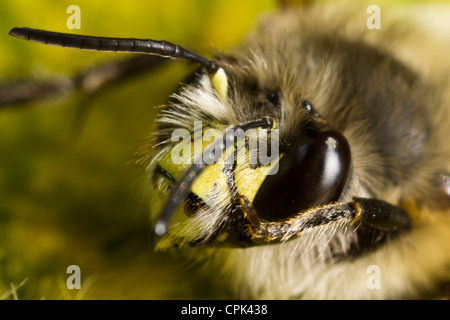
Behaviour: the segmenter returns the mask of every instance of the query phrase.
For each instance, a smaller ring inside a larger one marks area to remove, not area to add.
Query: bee
[[[192,81],[182,86],[157,118],[158,129],[140,151],[146,179],[144,189],[159,250],[174,250],[197,262],[221,284],[229,287],[237,298],[266,299],[389,299],[446,297],[450,275],[450,104],[448,46],[414,26],[414,18],[385,7],[381,10],[381,28],[368,28],[368,5],[356,5],[345,2],[308,3],[298,6],[286,3],[274,12],[263,15],[241,46],[208,59],[173,43],[162,41],[78,36],[26,28],[15,28],[9,34],[23,39],[54,45],[91,50],[132,52],[192,61],[200,66]],[[264,160],[262,149],[271,150],[268,162]]]

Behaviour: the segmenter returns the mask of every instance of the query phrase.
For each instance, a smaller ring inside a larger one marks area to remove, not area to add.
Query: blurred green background
[[[140,183],[144,169],[135,164],[137,147],[154,128],[153,122],[158,109],[154,107],[166,103],[168,96],[192,70],[186,63],[174,61],[153,73],[143,75],[113,88],[95,98],[83,125],[75,135],[73,128],[75,115],[82,99],[76,95],[37,103],[24,107],[0,108],[0,299],[206,299],[227,297],[226,292],[209,284],[206,278],[189,270],[182,259],[167,253],[155,253]],[[211,48],[226,49],[238,43],[259,13],[275,6],[275,1],[241,1],[233,0],[207,1],[165,0],[113,2],[104,0],[89,1],[13,0],[0,2],[0,82],[4,83],[20,77],[37,79],[76,73],[85,67],[116,57],[113,53],[90,52],[46,46],[13,38],[7,35],[12,26],[25,26],[63,32],[93,35],[163,39],[178,43],[201,53],[211,52]],[[77,4],[81,10],[81,30],[67,30],[67,6]],[[68,265],[78,265],[81,269],[81,290],[69,290],[66,285]]]

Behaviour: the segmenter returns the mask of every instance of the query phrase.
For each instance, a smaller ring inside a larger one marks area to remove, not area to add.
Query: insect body
[[[364,22],[365,12],[345,5],[314,4],[303,8],[287,7],[264,18],[242,46],[229,55],[219,54],[211,61],[169,43],[133,40],[104,40],[97,38],[73,38],[26,29],[17,29],[11,34],[33,40],[61,45],[97,49],[136,51],[190,60],[201,64],[206,70],[197,74],[195,82],[182,87],[158,118],[159,130],[143,150],[147,179],[146,191],[160,249],[177,247],[195,260],[209,262],[206,267],[235,290],[237,297],[278,299],[305,298],[417,298],[439,293],[440,286],[450,279],[450,198],[448,183],[450,165],[448,73],[449,65],[440,51],[434,59],[442,63],[436,66],[427,47],[420,50],[413,41],[421,34],[403,33],[389,18],[381,31],[368,30]],[[374,289],[368,283],[370,266],[376,266],[381,271],[380,286]],[[269,162],[264,162],[260,152],[263,145],[272,150]],[[176,130],[183,130],[182,141],[173,138]],[[216,139],[201,139],[214,132]],[[414,48],[416,57],[409,55]]]

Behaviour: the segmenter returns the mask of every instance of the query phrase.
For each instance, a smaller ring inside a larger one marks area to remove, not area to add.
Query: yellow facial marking
[[[228,88],[228,79],[226,74],[223,68],[219,68],[215,73],[211,75],[211,82],[219,97],[226,100]]]

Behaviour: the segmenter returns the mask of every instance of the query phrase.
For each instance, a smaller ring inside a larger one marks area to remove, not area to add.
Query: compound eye
[[[290,147],[279,163],[278,172],[273,175],[268,175],[257,194],[253,202],[254,207],[260,218],[271,221],[282,219],[314,206],[323,205],[337,200],[341,194],[347,180],[350,168],[351,154],[349,145],[345,137],[334,129],[315,130],[310,131],[302,142]]]

